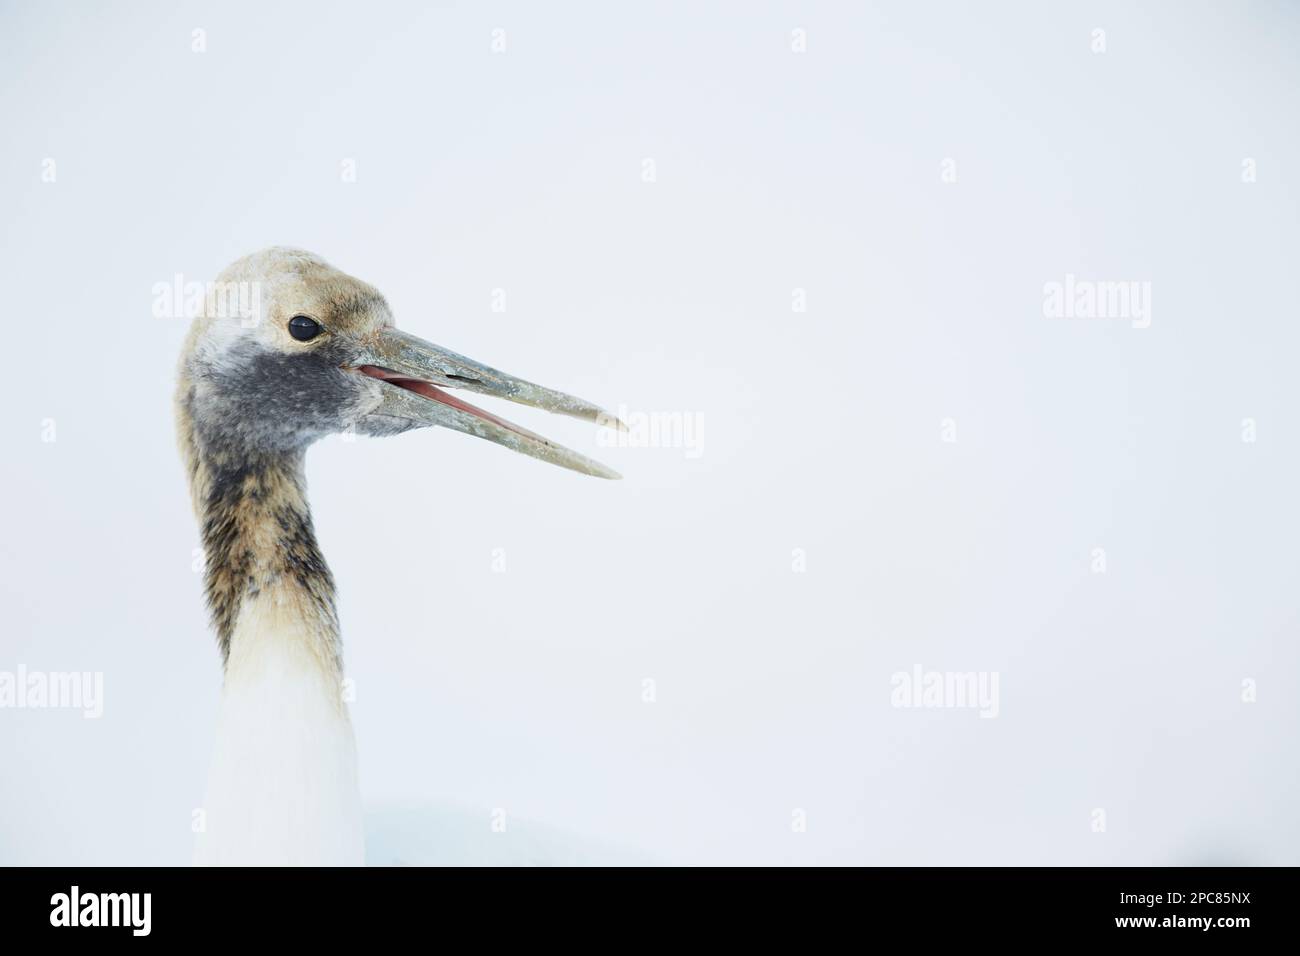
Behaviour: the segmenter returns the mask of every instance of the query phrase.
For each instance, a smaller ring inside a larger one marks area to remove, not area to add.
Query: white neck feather
[[[293,590],[267,589],[243,602],[233,631],[209,784],[204,806],[205,830],[196,839],[195,862],[202,865],[361,865],[364,861],[363,835],[354,738],[336,665],[324,650],[331,643],[315,632],[314,616],[303,613]]]

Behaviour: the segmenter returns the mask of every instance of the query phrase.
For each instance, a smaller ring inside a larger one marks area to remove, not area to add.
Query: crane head
[[[478,393],[618,428],[624,427],[616,417],[585,400],[520,379],[397,329],[386,300],[374,287],[340,271],[316,255],[300,250],[276,247],[244,257],[225,269],[208,290],[203,311],[195,320],[181,362],[181,397],[197,437],[218,453],[273,453],[298,450],[325,435],[350,430],[367,435],[390,435],[421,427],[439,426],[483,438],[529,456],[592,476],[617,479],[620,475],[601,464],[471,404],[452,392]]]

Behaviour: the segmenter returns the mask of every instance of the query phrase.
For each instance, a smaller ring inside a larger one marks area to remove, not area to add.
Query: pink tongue
[[[376,366],[364,365],[357,369],[369,376],[380,379],[429,399],[465,412],[523,436],[546,443],[542,437],[449,394],[431,383],[407,377]]]

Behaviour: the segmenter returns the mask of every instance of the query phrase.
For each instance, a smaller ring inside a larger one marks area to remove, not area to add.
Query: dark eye
[[[310,340],[317,336],[322,330],[320,324],[310,317],[303,315],[296,315],[289,320],[288,327],[290,334],[295,340],[304,341]]]

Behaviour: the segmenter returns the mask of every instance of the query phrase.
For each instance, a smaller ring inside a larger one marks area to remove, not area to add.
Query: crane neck
[[[341,671],[341,646],[335,600],[335,584],[316,539],[306,494],[303,451],[272,454],[205,456],[199,462],[195,493],[205,559],[205,591],[226,670],[232,661],[253,649],[236,645],[248,629],[240,624],[256,608],[259,614],[280,618],[285,628],[298,634],[324,670],[337,677]]]
[[[206,597],[223,659],[224,679],[211,768],[204,803],[204,826],[196,838],[195,862],[215,864],[342,865],[364,861],[364,836],[354,736],[344,695],[334,581],[316,540],[306,495],[305,450],[257,440],[244,419],[198,408],[196,376],[183,363],[177,396],[178,436],[204,549]]]

